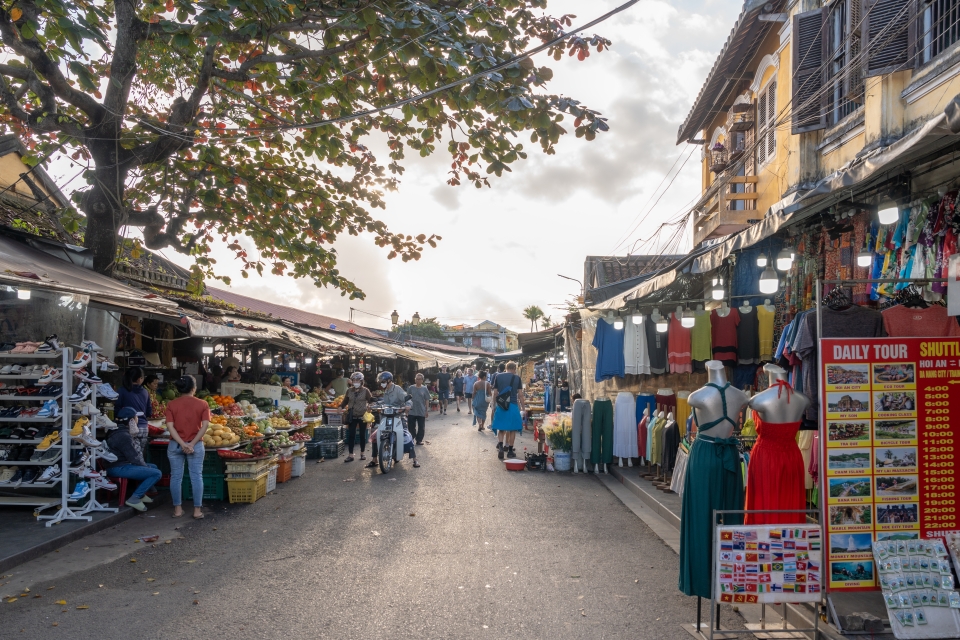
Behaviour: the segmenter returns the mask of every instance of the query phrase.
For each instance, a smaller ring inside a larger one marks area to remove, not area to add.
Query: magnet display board
[[[823,499],[826,513],[826,538],[824,547],[830,591],[876,590],[878,574],[872,551],[872,542],[937,538],[957,529],[957,488],[954,455],[957,429],[951,427],[949,410],[960,411],[960,342],[954,339],[920,338],[887,338],[879,339],[821,339],[820,403],[824,426],[822,430]]]
[[[718,526],[715,545],[715,601],[727,603],[748,603],[819,602],[821,598],[822,573],[822,534],[819,525],[744,525]]]

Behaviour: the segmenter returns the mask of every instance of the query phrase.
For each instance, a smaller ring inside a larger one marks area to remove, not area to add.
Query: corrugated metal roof
[[[744,68],[753,58],[763,41],[765,34],[781,23],[759,21],[758,16],[762,13],[775,13],[783,10],[784,0],[746,0],[741,12],[694,103],[686,119],[679,129],[677,145],[695,137],[720,111],[715,102],[723,98],[733,82],[748,70]],[[765,11],[764,8],[768,3],[772,5],[772,11]]]

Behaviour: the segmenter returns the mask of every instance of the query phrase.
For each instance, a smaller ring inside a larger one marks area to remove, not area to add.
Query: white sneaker
[[[98,352],[103,350],[95,341],[89,340],[84,340],[79,346],[79,348],[92,352]]]
[[[117,485],[102,477],[97,478],[93,478],[90,482],[92,487],[96,489],[102,489],[110,491],[114,491],[117,489]]]
[[[97,456],[102,459],[109,462],[114,462],[118,459],[116,455],[109,451],[104,443],[101,443],[94,451]]]
[[[47,483],[60,476],[61,472],[61,466],[56,464],[48,467],[44,471],[37,480],[36,482],[43,483]]]
[[[112,400],[118,399],[119,395],[112,387],[109,383],[103,383],[99,385],[98,394],[103,397]]]
[[[10,375],[13,367],[12,363],[4,366],[0,370],[0,375]]]
[[[83,432],[77,438],[81,443],[88,447],[93,448],[99,447],[101,443],[93,436],[90,430],[88,425],[83,427]]]
[[[75,411],[78,411],[80,415],[92,418],[101,414],[100,410],[89,400],[86,400],[75,406]]]
[[[69,366],[73,370],[79,370],[84,368],[91,362],[92,358],[90,351],[80,351],[75,357]]]
[[[99,414],[99,410],[95,420],[97,428],[102,428],[109,429],[116,428],[117,424],[104,414]]]
[[[47,367],[42,370],[41,374],[36,383],[38,385],[45,385],[57,379],[61,378],[62,374],[61,370],[53,367]]]

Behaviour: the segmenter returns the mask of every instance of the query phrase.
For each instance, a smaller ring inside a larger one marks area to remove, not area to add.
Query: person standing
[[[487,376],[487,371],[480,371],[476,382],[473,388],[473,393],[471,401],[475,424],[478,424],[478,432],[484,432],[486,417],[489,406],[491,386],[486,380]]]
[[[415,384],[408,387],[407,392],[411,397],[412,406],[411,406],[408,417],[408,427],[416,445],[422,445],[425,435],[425,420],[429,416],[430,394],[429,390],[424,384],[424,378],[423,374],[419,373],[415,377]]]
[[[193,518],[198,519],[203,518],[202,506],[203,486],[202,473],[205,450],[202,439],[209,425],[211,415],[208,403],[195,397],[196,387],[195,379],[190,376],[183,376],[174,384],[181,396],[171,401],[167,406],[165,414],[167,429],[171,438],[167,451],[167,455],[171,465],[170,491],[174,509],[174,518],[183,516],[182,501],[182,483],[185,467],[189,470],[194,506]]]
[[[505,372],[505,364],[501,362],[498,366],[498,369],[496,373],[494,373],[490,381],[491,386],[495,386],[497,377]],[[494,435],[498,435],[497,430],[495,427],[496,411],[494,411],[491,417],[491,423],[490,427],[494,434]]]
[[[152,415],[152,404],[149,391],[143,385],[145,378],[143,370],[139,367],[128,367],[124,373],[123,381],[118,393],[118,397],[114,405],[115,412],[125,407],[129,407],[133,409],[139,414],[137,422],[139,433],[135,437],[141,454],[147,450],[149,429],[148,420]]]
[[[437,384],[438,388],[438,394],[440,405],[440,413],[446,416],[452,376],[448,372],[447,366],[443,364],[441,371],[438,375],[438,380]]]
[[[509,401],[509,405],[507,409],[502,408],[498,402],[494,412],[498,434],[498,458],[502,460],[505,456],[511,458],[517,456],[514,447],[516,435],[523,429],[521,413],[524,409],[523,405],[522,384],[520,377],[516,374],[517,364],[512,361],[507,363],[505,372],[498,374],[493,384],[495,400],[502,394],[506,395]]]
[[[345,395],[349,386],[348,380],[344,376],[344,369],[338,369],[336,378],[334,378],[324,389],[328,391],[333,390],[337,398]]]
[[[365,460],[366,434],[366,422],[362,419],[367,410],[368,405],[373,399],[372,392],[364,384],[364,375],[360,372],[355,372],[350,377],[351,385],[345,395],[341,408],[347,408],[348,425],[347,436],[348,455],[344,462],[348,463],[354,461],[354,447],[358,430],[360,434],[360,460]]]
[[[464,396],[464,381],[462,371],[458,369],[455,373],[452,383],[454,396],[457,408],[457,412],[460,412],[460,403]]]
[[[463,389],[468,413],[473,413],[472,408],[472,399],[475,385],[478,379],[478,377],[474,374],[474,370],[472,367],[467,369],[463,379]],[[473,424],[476,424],[476,420],[474,417]]]

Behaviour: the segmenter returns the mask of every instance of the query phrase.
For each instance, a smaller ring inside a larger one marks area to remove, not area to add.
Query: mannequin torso
[[[749,398],[744,392],[728,385],[723,365],[718,361],[712,360],[705,363],[708,374],[708,385],[691,393],[687,401],[694,410],[695,420],[701,435],[724,439],[731,437],[741,411],[747,405]],[[701,425],[711,425],[704,429]]]
[[[804,412],[811,402],[805,395],[793,390],[786,381],[787,375],[785,370],[776,365],[768,364],[763,367],[769,377],[770,387],[749,400],[749,405],[760,417],[765,422],[780,424],[799,422],[802,418]]]

